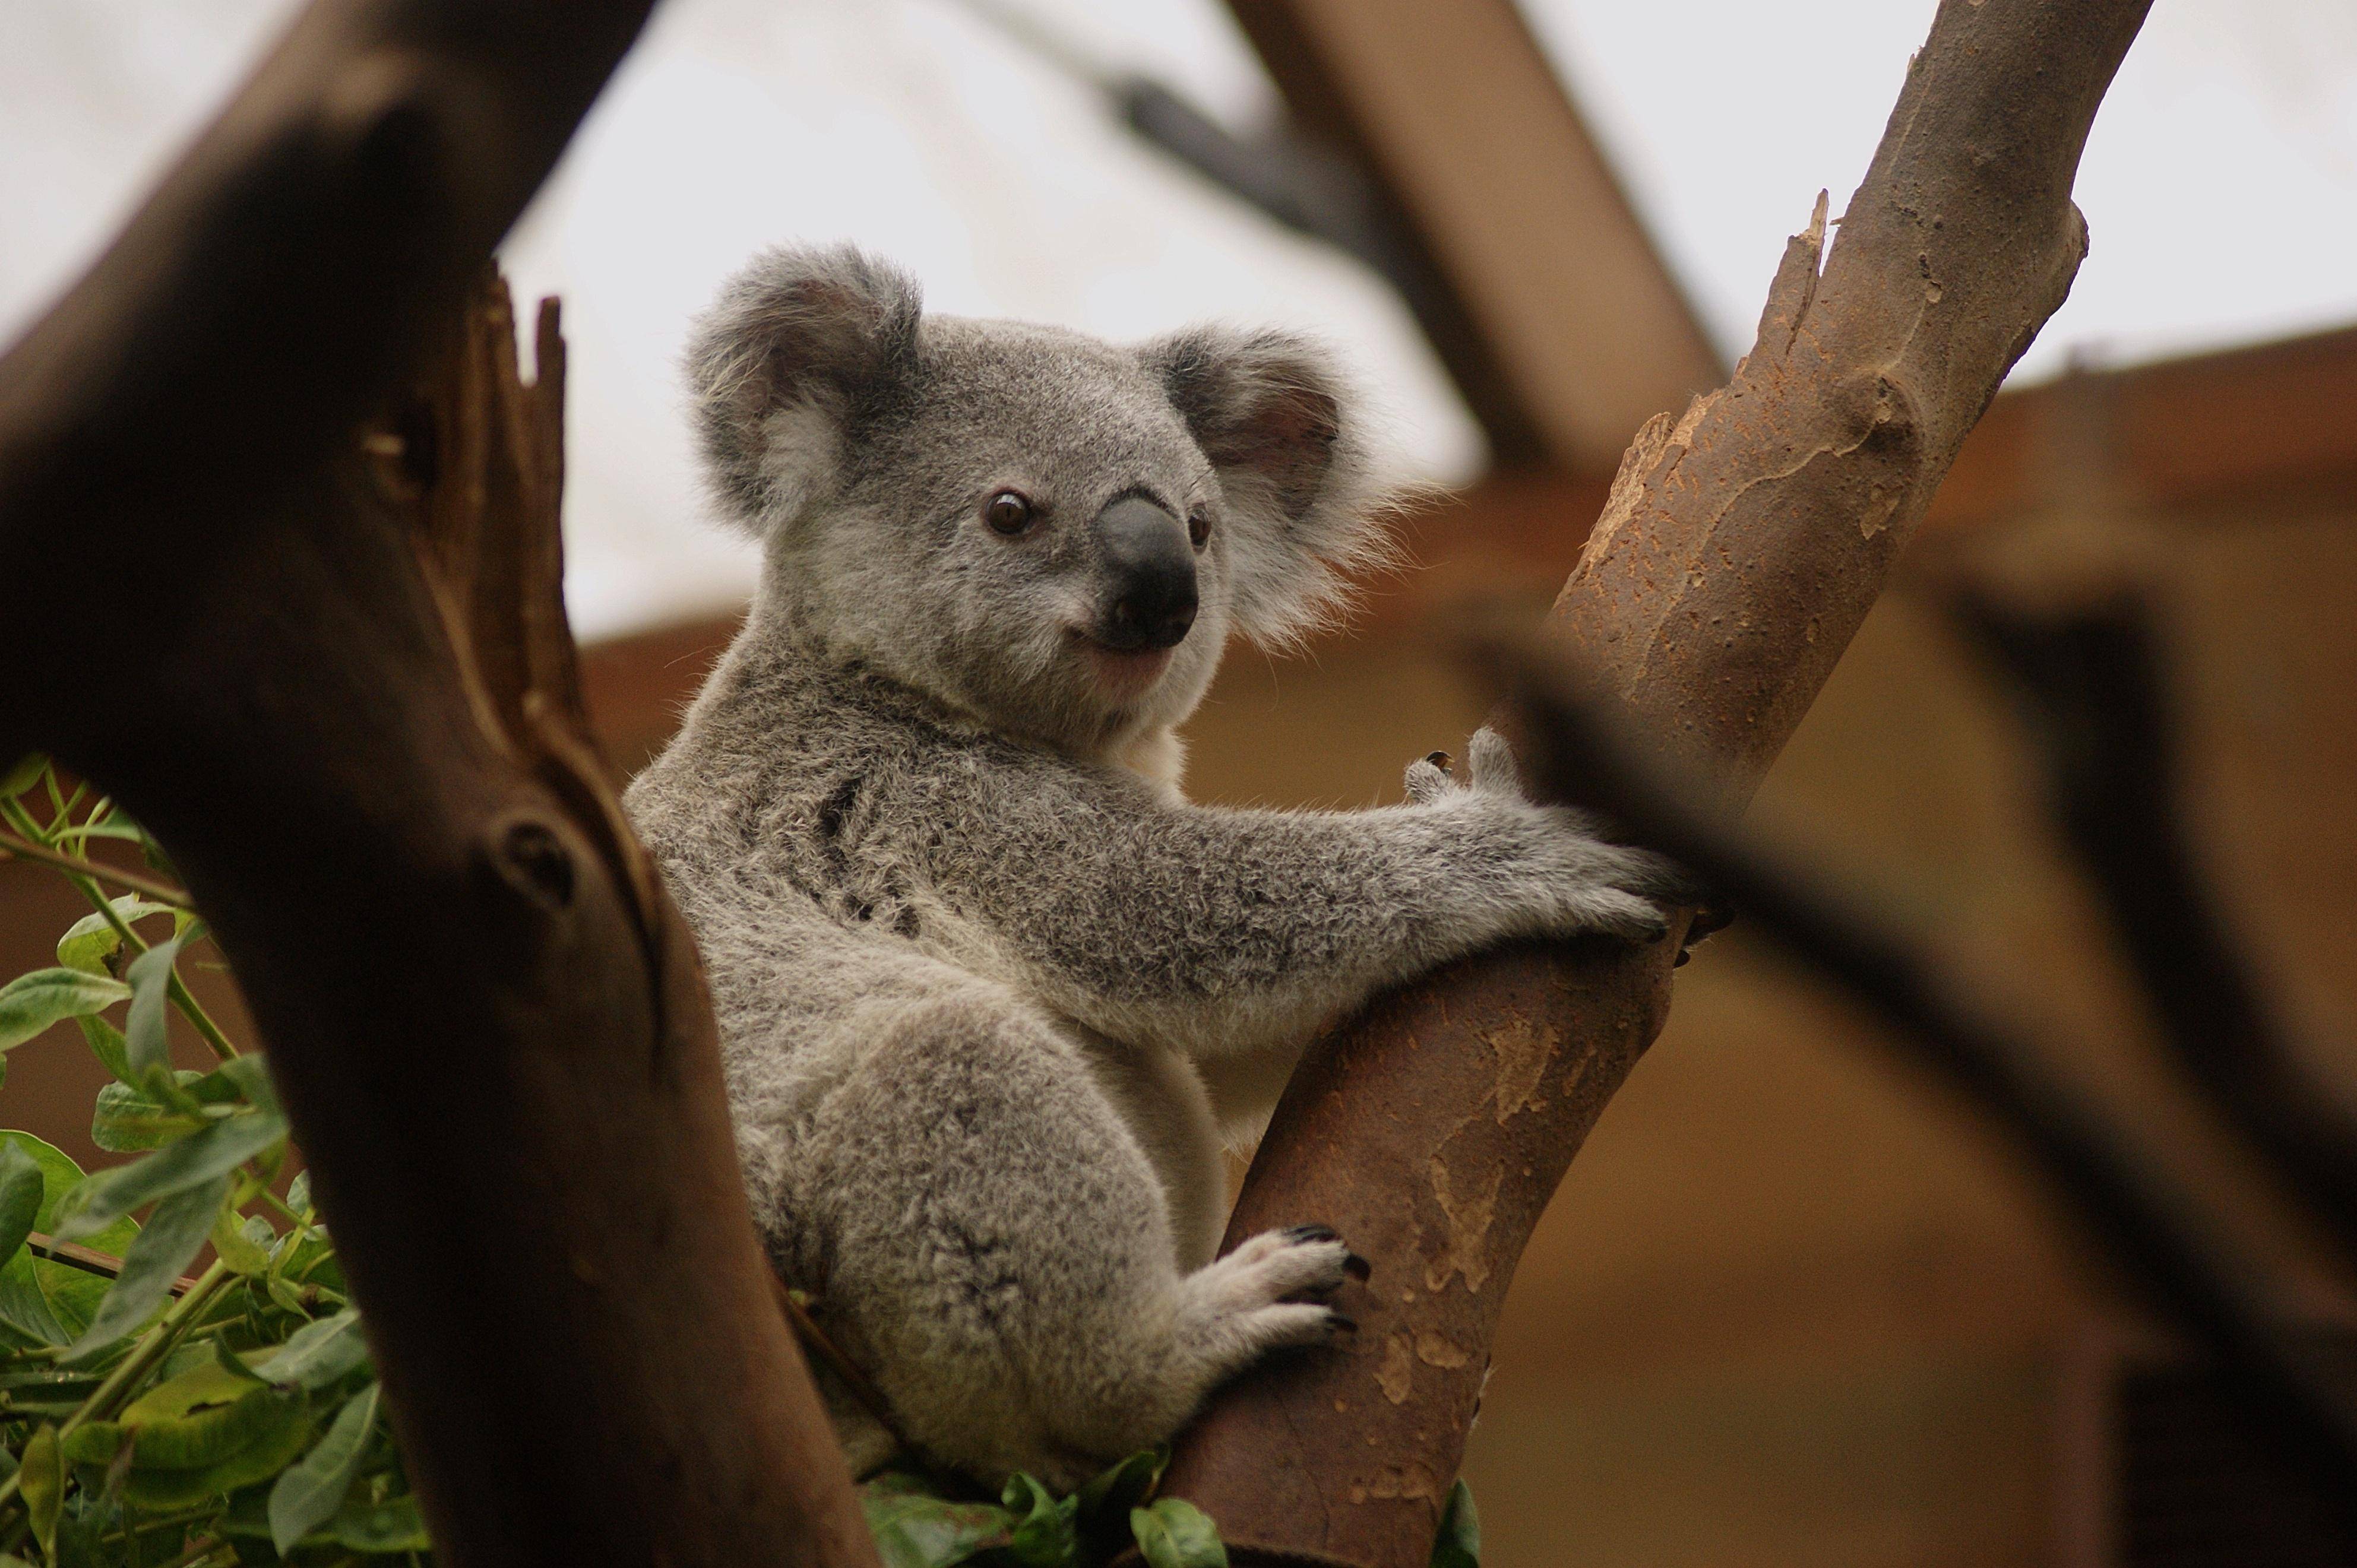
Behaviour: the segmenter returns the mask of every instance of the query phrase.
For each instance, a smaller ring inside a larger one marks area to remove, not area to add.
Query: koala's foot
[[[1329,1227],[1307,1225],[1259,1233],[1182,1281],[1179,1333],[1182,1348],[1217,1382],[1274,1348],[1325,1345],[1356,1330],[1354,1322],[1329,1304],[1348,1279],[1366,1280],[1369,1268]]]
[[[1695,891],[1690,878],[1671,860],[1648,851],[1606,841],[1594,816],[1571,808],[1538,805],[1528,798],[1509,745],[1501,735],[1485,725],[1469,738],[1465,779],[1451,777],[1447,754],[1437,752],[1408,766],[1404,785],[1410,803],[1431,806],[1455,804],[1539,826],[1551,841],[1545,856],[1555,925],[1565,933],[1598,931],[1632,940],[1652,940],[1667,931],[1664,906],[1690,902]]]

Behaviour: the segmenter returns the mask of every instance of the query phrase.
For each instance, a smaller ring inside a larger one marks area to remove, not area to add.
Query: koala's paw
[[[1187,1279],[1200,1333],[1217,1343],[1222,1360],[1283,1347],[1324,1345],[1356,1330],[1356,1323],[1330,1304],[1348,1280],[1366,1281],[1371,1270],[1329,1226],[1305,1225],[1256,1234]]]
[[[1546,925],[1565,934],[1593,931],[1638,941],[1658,939],[1668,929],[1665,907],[1694,901],[1692,880],[1667,857],[1604,840],[1595,819],[1584,811],[1531,802],[1508,743],[1501,734],[1484,725],[1469,738],[1465,779],[1451,777],[1446,754],[1437,752],[1407,768],[1405,789],[1412,804],[1437,804],[1457,800],[1517,824],[1534,822],[1544,829],[1547,843],[1539,855],[1550,910]]]
[[[1462,781],[1451,777],[1448,754],[1436,751],[1408,767],[1404,783],[1410,802],[1428,805],[1459,794],[1487,795],[1527,801],[1528,798],[1510,747],[1502,735],[1486,725],[1473,733],[1468,746],[1468,777]]]

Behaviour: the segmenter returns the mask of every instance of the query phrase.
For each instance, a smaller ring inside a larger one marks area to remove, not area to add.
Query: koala
[[[1219,809],[1185,800],[1178,735],[1234,635],[1284,646],[1332,615],[1354,574],[1383,552],[1364,415],[1327,352],[1292,335],[1208,327],[1128,347],[1049,327],[927,315],[909,277],[850,248],[770,252],[731,281],[693,334],[687,365],[710,489],[722,513],[761,541],[764,564],[751,612],[664,753],[630,784],[625,804],[698,940],[716,1009],[741,1164],[767,1251],[924,1459],[996,1482],[1020,1469],[1064,1488],[1175,1432],[1215,1386],[1278,1348],[1325,1346],[1352,1327],[1333,1303],[1361,1263],[1335,1232],[1315,1224],[1254,1236],[1223,1257],[1223,1141],[1257,1131],[1308,1038],[1381,990],[1512,937],[1660,934],[1675,874],[1652,854],[1606,842],[1581,815],[1526,800],[1501,740],[1477,734],[1462,782],[1427,760],[1408,768],[1406,803],[1359,812]],[[896,1437],[819,1369],[854,1468],[881,1463]]]

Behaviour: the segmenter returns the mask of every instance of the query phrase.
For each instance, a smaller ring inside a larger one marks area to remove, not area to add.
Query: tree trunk
[[[735,1162],[711,1017],[692,947],[591,760],[558,588],[561,366],[553,315],[542,320],[540,383],[520,385],[506,302],[495,290],[460,309],[492,246],[540,181],[645,14],[643,2],[458,7],[403,0],[320,0],[74,290],[0,364],[1,749],[44,748],[106,787],[169,845],[238,970],[355,1288],[442,1560],[456,1563],[869,1564],[876,1561],[831,1432],[773,1299]],[[412,374],[391,424],[357,442],[357,424]]]
[[[1824,209],[1787,248],[1753,347],[1728,386],[1641,430],[1553,618],[1555,628],[1643,742],[1739,806],[1796,726],[1865,615],[1965,435],[2067,290],[2086,244],[2069,189],[2096,106],[2148,8],[2148,0],[1944,0],[1821,274]],[[1651,947],[1530,945],[1462,963],[1387,999],[1313,1050],[1289,1089],[1249,1174],[1227,1238],[1313,1219],[1338,1227],[1373,1264],[1354,1349],[1240,1379],[1182,1440],[1168,1484],[1216,1519],[1237,1563],[1408,1568],[1423,1563],[1464,1450],[1504,1294],[1533,1228],[1590,1127],[1662,1024],[1684,925]]]

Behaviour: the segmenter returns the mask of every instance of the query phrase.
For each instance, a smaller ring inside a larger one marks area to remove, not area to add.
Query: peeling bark
[[[1750,351],[1727,386],[1641,430],[1552,623],[1643,743],[1738,806],[1791,735],[1859,624],[1961,444],[2013,363],[2066,294],[2087,239],[2068,191],[2095,110],[2149,0],[1944,0],[1821,273],[1825,207],[1787,247]],[[1247,1179],[1228,1238],[1313,1219],[1338,1227],[1375,1266],[1363,1297],[1343,1303],[1362,1325],[1358,1348],[1240,1380],[1182,1441],[1168,1484],[1217,1519],[1238,1563],[1412,1568],[1424,1562],[1480,1391],[1503,1294],[1532,1229],[1591,1126],[1663,1022],[1684,922],[1652,946],[1521,947],[1458,965],[1384,1000],[1313,1050],[1284,1099]],[[1414,1354],[1426,1341],[1465,1353],[1461,1365]],[[1534,1077],[1523,1053],[1534,1041],[1546,1058]]]

